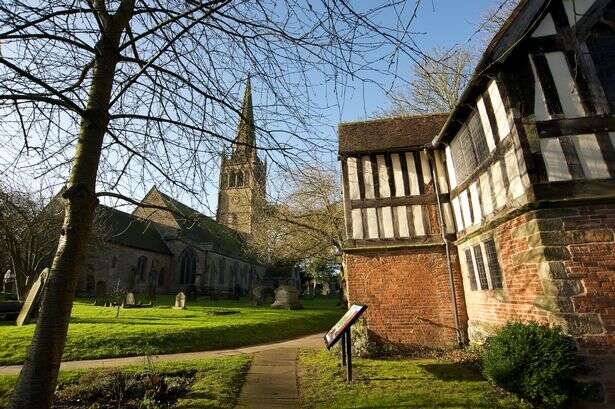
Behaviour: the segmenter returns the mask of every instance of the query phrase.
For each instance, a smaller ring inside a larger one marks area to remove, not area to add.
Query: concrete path
[[[324,345],[323,334],[315,334],[287,341],[232,349],[171,354],[152,356],[154,363],[160,362],[193,360],[208,357],[213,357],[242,354],[252,354],[275,350],[291,349],[297,351],[298,348],[309,347],[321,347]],[[145,364],[147,357],[143,356],[134,357],[116,358],[63,362],[60,369],[65,370],[98,368],[106,368]],[[0,375],[14,375],[19,374],[22,365],[15,365],[13,366],[0,366]]]

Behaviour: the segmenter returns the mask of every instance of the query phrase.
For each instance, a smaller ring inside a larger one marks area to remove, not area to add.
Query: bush
[[[518,395],[534,404],[550,408],[561,408],[571,396],[574,384],[574,376],[579,363],[574,342],[558,328],[551,328],[535,323],[527,323],[511,322],[506,325],[494,336],[487,340],[482,356],[482,365],[484,375],[505,389]]]

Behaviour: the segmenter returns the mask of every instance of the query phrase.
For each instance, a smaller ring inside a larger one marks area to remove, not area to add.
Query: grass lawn
[[[122,372],[127,373],[148,370],[164,376],[182,371],[196,371],[195,380],[188,393],[177,401],[175,408],[187,409],[196,408],[202,409],[209,408],[233,408],[245,379],[252,358],[246,354],[228,357],[214,358],[183,362],[161,363],[152,368],[146,368],[142,366],[134,366],[122,368]],[[0,376],[0,408],[7,407],[11,391],[17,379],[17,376]],[[76,382],[87,372],[83,370],[77,371],[60,372],[59,382]],[[93,374],[89,374],[91,380]]]
[[[76,301],[73,308],[63,360],[73,360],[211,350],[244,346],[281,340],[323,331],[333,325],[343,313],[336,305],[336,299],[321,299],[303,300],[304,309],[292,311],[272,309],[268,306],[251,307],[246,300],[233,301],[229,300],[188,302],[187,310],[177,310],[170,308],[175,298],[158,296],[157,307],[136,309],[121,309],[119,318],[115,318],[116,308],[97,307],[85,300]],[[1,323],[0,328],[0,365],[23,363],[35,327],[34,323],[18,328],[12,323]],[[231,315],[218,315],[214,313],[227,310],[240,311]]]
[[[464,366],[431,359],[402,359],[396,360],[374,359],[353,359],[353,377],[355,381],[351,386],[345,383],[339,355],[324,351],[302,351],[299,358],[301,372],[300,381],[300,390],[303,409],[322,408],[426,408],[469,409],[526,409],[530,408],[512,396],[507,396],[497,391],[476,371]]]

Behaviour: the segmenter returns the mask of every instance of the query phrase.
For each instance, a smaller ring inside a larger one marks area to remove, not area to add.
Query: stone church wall
[[[413,345],[425,345],[435,347],[443,347],[457,345],[457,339],[445,251],[443,246],[426,246],[393,250],[389,249],[346,252],[344,256],[344,269],[347,279],[349,302],[369,305],[365,316],[368,330],[376,343],[407,347]],[[452,259],[460,322],[463,326],[467,320],[463,304],[463,291],[457,258],[453,250]]]

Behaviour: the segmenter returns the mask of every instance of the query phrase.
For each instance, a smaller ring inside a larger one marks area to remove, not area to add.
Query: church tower
[[[266,187],[266,164],[257,156],[255,126],[254,121],[250,78],[248,77],[244,94],[238,130],[229,155],[223,153],[221,165],[217,217],[218,222],[228,227],[250,236],[254,233],[254,223],[258,213],[265,201]]]

